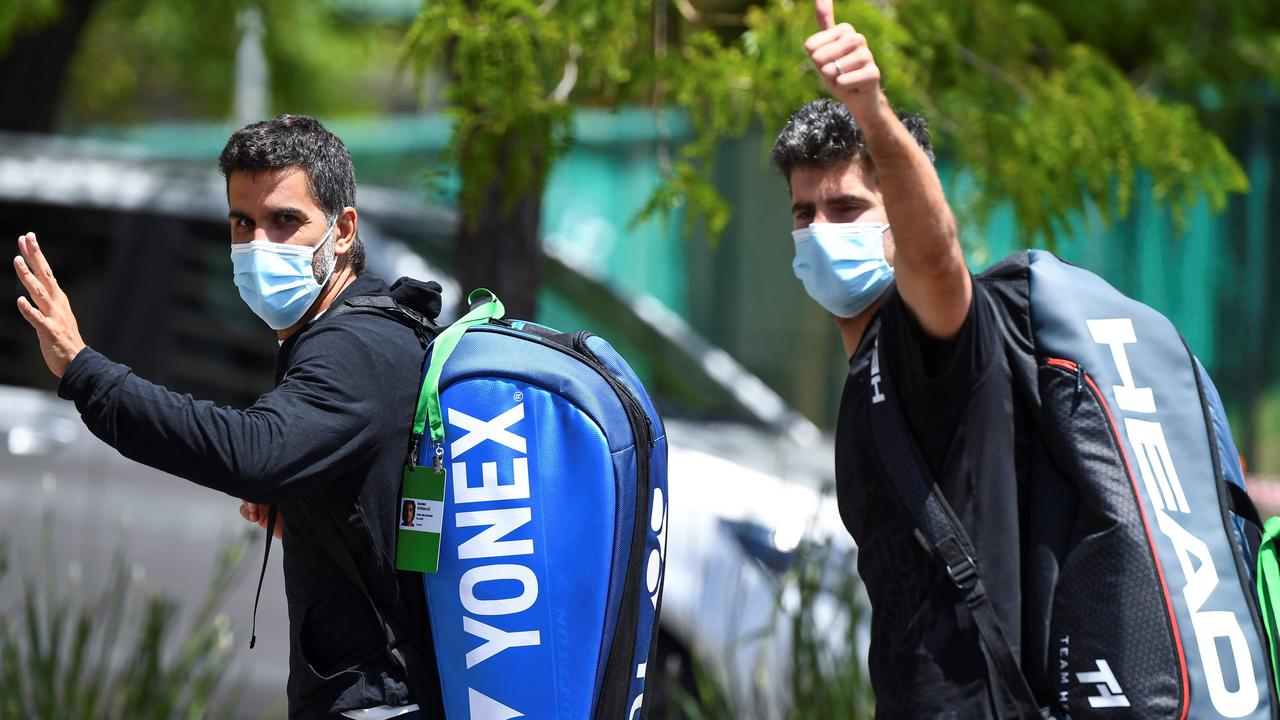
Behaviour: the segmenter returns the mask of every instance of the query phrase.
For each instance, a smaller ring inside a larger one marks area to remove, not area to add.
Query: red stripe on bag
[[[1138,507],[1142,518],[1143,526],[1155,564],[1174,636],[1181,676],[1182,698],[1182,707],[1179,720],[1186,720],[1189,709],[1188,674],[1185,655],[1175,613],[1155,542],[1141,498],[1140,492],[1125,445],[1119,432],[1118,426],[1104,396],[1089,374],[1084,373],[1083,377],[1100,403],[1111,426],[1113,437],[1120,448],[1126,471],[1138,502]],[[1074,373],[1079,371],[1079,365],[1073,361],[1049,357],[1047,364],[1068,370]]]

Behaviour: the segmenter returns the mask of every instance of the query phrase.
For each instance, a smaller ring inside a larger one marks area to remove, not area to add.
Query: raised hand
[[[864,37],[848,23],[836,24],[831,0],[815,0],[815,10],[819,31],[806,40],[805,48],[829,91],[846,106],[860,123],[877,111],[884,102],[880,86],[880,72]]]
[[[43,357],[52,374],[61,378],[74,357],[85,347],[67,296],[62,292],[45,257],[41,251],[34,233],[28,233],[18,238],[20,255],[13,259],[14,270],[32,298],[18,297],[17,304],[20,313],[36,331]]]

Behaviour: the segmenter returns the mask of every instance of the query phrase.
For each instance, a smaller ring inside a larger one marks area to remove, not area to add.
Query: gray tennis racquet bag
[[[1050,577],[1051,586],[1036,590],[1052,596],[1048,658],[1018,657],[988,600],[972,545],[911,443],[889,373],[882,374],[872,406],[873,435],[885,469],[925,544],[948,573],[977,626],[1004,717],[1137,718],[1172,720],[1211,718],[1276,718],[1278,706],[1267,635],[1260,617],[1253,576],[1260,522],[1244,488],[1243,475],[1220,398],[1210,379],[1172,324],[1156,311],[1121,294],[1097,276],[1041,251],[1031,251],[1005,261],[1027,264],[1028,307],[1037,373],[1037,426],[1053,471],[1033,477],[1033,483],[1061,483],[1065,531],[1056,546],[1043,546],[1039,577]]]

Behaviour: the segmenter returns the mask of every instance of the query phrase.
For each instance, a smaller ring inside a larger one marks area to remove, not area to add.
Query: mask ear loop
[[[332,234],[341,213],[335,215],[321,241],[315,247],[315,252],[320,252],[326,243],[333,239]],[[323,288],[326,286],[336,270],[337,259],[336,252],[333,257],[333,261],[329,267],[324,280],[317,283]]]

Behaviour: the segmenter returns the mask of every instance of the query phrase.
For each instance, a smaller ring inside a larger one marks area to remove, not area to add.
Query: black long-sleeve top
[[[313,321],[282,344],[276,363],[277,386],[244,411],[192,398],[139,378],[129,369],[88,348],[79,352],[63,376],[58,395],[73,401],[90,431],[131,459],[238,498],[278,505],[283,521],[284,575],[290,622],[289,718],[327,717],[344,710],[409,702],[407,687],[401,673],[386,659],[385,642],[368,602],[328,556],[298,503],[321,494],[353,534],[371,539],[365,548],[352,548],[371,593],[383,608],[406,614],[401,624],[419,631],[426,625],[420,583],[397,583],[393,557],[397,499],[421,374],[423,349],[414,331],[390,318],[365,314],[350,314]],[[394,291],[373,275],[360,275],[333,303],[359,295],[392,295],[432,319],[440,309],[439,285],[400,281]]]

